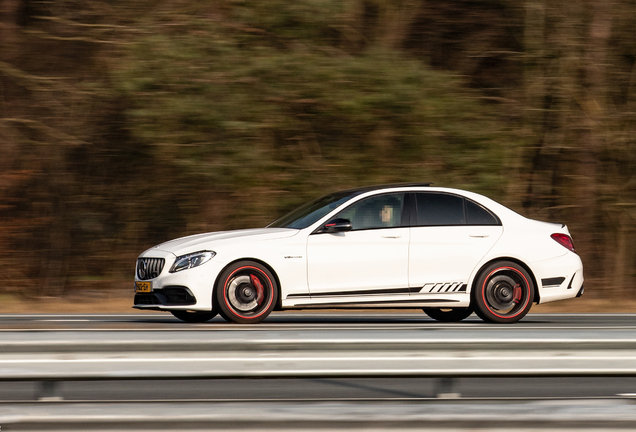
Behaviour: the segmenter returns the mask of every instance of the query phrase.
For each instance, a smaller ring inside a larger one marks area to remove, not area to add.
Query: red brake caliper
[[[513,289],[513,302],[518,304],[522,297],[522,290],[520,285],[518,283]]]
[[[251,274],[250,277],[252,285],[256,288],[257,292],[257,303],[260,303],[264,296],[264,288],[261,282],[255,275]]]

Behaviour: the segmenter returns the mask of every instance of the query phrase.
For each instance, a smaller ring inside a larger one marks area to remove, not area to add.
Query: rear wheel
[[[222,273],[215,291],[215,302],[222,317],[228,321],[238,323],[256,323],[262,321],[270,314],[277,302],[278,290],[275,278],[269,270],[261,264],[250,261],[241,261],[230,266]]]
[[[172,310],[171,313],[177,318],[185,322],[192,323],[199,323],[206,322],[210,320],[216,316],[216,311],[199,311],[177,310]]]
[[[531,308],[534,296],[534,284],[528,272],[518,264],[507,261],[500,261],[490,265],[483,270],[477,280],[473,295],[473,302],[476,314],[485,321],[500,323],[513,323],[524,317]]]
[[[429,317],[441,322],[458,322],[468,317],[472,314],[473,310],[469,307],[467,308],[423,308],[423,310]]]

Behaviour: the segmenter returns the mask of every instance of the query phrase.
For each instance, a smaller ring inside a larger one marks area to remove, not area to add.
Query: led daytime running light
[[[217,254],[212,251],[202,251],[194,253],[180,256],[176,258],[175,262],[170,270],[170,273],[175,273],[184,270],[192,268],[197,267],[207,262],[213,258]]]

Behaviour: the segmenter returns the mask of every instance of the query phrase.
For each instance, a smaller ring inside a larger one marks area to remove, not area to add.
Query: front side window
[[[352,225],[352,230],[359,230],[398,227],[401,226],[403,204],[404,200],[404,194],[388,194],[376,196],[364,199],[350,206],[334,217],[339,218],[348,219]]]

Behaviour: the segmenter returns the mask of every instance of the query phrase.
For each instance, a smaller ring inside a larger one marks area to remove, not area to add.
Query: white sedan
[[[273,310],[323,308],[420,308],[432,318],[442,321],[460,321],[474,312],[487,322],[512,323],[524,317],[533,304],[578,297],[583,293],[583,270],[566,225],[528,219],[484,196],[471,192],[420,184],[404,184],[361,188],[329,194],[305,205],[263,228],[199,234],[170,241],[147,250],[138,257],[136,269],[134,309],[169,311],[186,322],[204,322],[219,314],[229,322],[254,323],[264,320]]]

